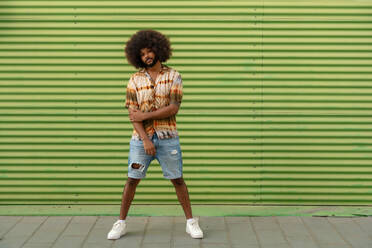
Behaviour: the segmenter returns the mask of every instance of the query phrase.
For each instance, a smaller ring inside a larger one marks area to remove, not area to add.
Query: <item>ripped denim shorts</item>
[[[183,173],[183,169],[182,152],[180,146],[179,137],[164,139],[159,139],[155,131],[155,133],[151,139],[155,147],[156,151],[155,156],[149,155],[145,152],[142,140],[130,139],[130,149],[128,159],[128,177],[138,179],[145,178],[148,168],[151,162],[156,158],[161,166],[164,178],[169,179],[174,179],[182,177]],[[138,164],[141,166],[133,168],[132,164]]]

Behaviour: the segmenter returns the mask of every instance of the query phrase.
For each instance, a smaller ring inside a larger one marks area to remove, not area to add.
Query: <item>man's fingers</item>
[[[156,153],[156,151],[154,150],[149,150],[145,152],[149,155],[153,155],[153,157]]]
[[[148,149],[150,150],[146,150],[146,153],[149,155],[153,155],[153,157],[156,153],[156,150],[154,149]]]
[[[154,155],[154,150],[153,149],[149,149],[148,154],[150,155]]]

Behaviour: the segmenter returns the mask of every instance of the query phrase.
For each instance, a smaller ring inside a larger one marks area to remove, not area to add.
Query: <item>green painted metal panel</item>
[[[126,177],[129,143],[132,127],[124,107],[126,85],[129,77],[135,70],[127,64],[124,54],[125,41],[138,29],[153,28],[169,36],[174,50],[173,57],[166,63],[181,72],[184,82],[184,97],[177,119],[184,161],[184,174],[193,204],[358,205],[372,205],[372,131],[371,127],[372,89],[372,1],[122,1],[14,1],[0,1],[0,204],[119,204]],[[134,204],[177,204],[177,199],[171,183],[163,178],[159,164],[154,160],[146,177],[138,187]]]

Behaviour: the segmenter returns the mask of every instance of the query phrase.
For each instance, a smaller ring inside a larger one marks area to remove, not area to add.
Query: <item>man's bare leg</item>
[[[183,208],[186,218],[187,219],[193,218],[192,214],[191,205],[190,201],[187,187],[182,177],[180,178],[174,179],[170,179],[173,184],[175,188],[178,199]]]
[[[123,191],[121,206],[120,213],[120,218],[118,219],[124,220],[126,219],[129,209],[135,194],[136,188],[141,179],[137,179],[131,178],[128,177],[128,179],[124,188]]]

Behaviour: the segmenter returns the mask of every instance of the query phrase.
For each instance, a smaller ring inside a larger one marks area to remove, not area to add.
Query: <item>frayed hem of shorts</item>
[[[128,178],[139,179],[147,178],[145,176],[143,177],[139,177],[128,175],[127,176]]]
[[[184,177],[183,176],[182,174],[181,176],[175,177],[163,177],[166,179],[171,179],[169,180],[173,179],[176,179]]]

